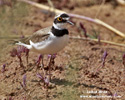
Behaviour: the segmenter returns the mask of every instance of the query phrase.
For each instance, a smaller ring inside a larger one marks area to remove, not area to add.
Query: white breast
[[[32,50],[39,53],[44,54],[53,54],[58,52],[64,48],[68,43],[69,37],[68,35],[65,35],[61,37],[57,37],[52,34],[51,34],[49,38],[46,40],[38,43],[34,43],[32,46],[32,49],[30,50]]]

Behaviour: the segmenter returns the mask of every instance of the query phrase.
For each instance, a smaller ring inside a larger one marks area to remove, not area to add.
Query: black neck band
[[[58,37],[60,37],[67,34],[68,36],[69,33],[67,29],[64,29],[60,30],[53,27],[55,26],[52,26],[51,30],[54,35]]]

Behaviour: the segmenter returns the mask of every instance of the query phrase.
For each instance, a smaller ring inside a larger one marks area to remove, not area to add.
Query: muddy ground
[[[92,42],[94,41],[87,41],[72,39],[70,39],[69,44],[61,51],[57,55],[55,61],[55,69],[51,70],[52,76],[51,84],[48,90],[48,97],[46,97],[46,88],[44,88],[43,83],[36,75],[38,73],[43,74],[43,72],[40,68],[38,69],[36,65],[36,61],[39,55],[30,51],[29,60],[29,64],[27,65],[24,53],[22,56],[24,67],[20,67],[19,60],[17,57],[11,57],[10,52],[13,48],[17,48],[17,46],[9,44],[8,40],[30,35],[34,32],[38,30],[52,25],[54,16],[52,14],[24,3],[14,1],[16,2],[7,2],[11,5],[5,4],[0,6],[1,13],[0,14],[1,21],[0,28],[0,37],[1,35],[0,44],[1,49],[0,60],[0,100],[61,100],[125,100],[125,67],[122,61],[122,57],[125,51],[124,47],[109,45],[111,44]],[[76,24],[73,26],[67,26],[70,32],[70,36],[84,36],[80,28],[79,23],[83,23],[85,27],[87,32],[91,38],[96,38],[99,34],[101,39],[120,43],[125,44],[125,39],[102,27],[87,21],[78,19],[72,18],[72,21]],[[103,21],[114,27],[124,33],[125,31],[125,7],[114,4],[112,1],[104,4],[101,11],[97,17],[98,18]],[[87,2],[79,1],[75,2],[69,0],[70,3],[67,3],[61,6],[59,1],[53,1],[54,5],[58,8],[71,13],[78,14],[90,17],[94,19],[100,7],[100,3],[94,2]],[[105,51],[108,54],[105,60],[105,64],[106,65],[102,66],[102,58]],[[21,83],[23,83],[23,78],[26,74],[26,87],[22,89]],[[44,62],[45,64],[47,61],[47,55],[45,55]],[[3,64],[7,65],[3,71]],[[46,1],[44,2],[42,1],[46,5],[48,5]],[[42,0],[37,0],[40,2]],[[90,98],[86,96],[91,96]]]

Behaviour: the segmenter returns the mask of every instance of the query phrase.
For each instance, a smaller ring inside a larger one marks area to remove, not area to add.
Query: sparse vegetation
[[[125,46],[114,46],[107,43],[100,42],[101,40],[105,40],[114,42],[120,44],[124,44],[125,42],[124,37],[116,35],[112,32],[96,24],[91,23],[95,21],[95,19],[88,22],[72,17],[72,21],[76,24],[73,26],[68,26],[70,35],[81,38],[91,39],[87,41],[84,41],[81,39],[76,40],[72,38],[69,43],[67,47],[58,53],[53,55],[39,55],[29,51],[28,49],[22,46],[12,45],[8,40],[14,40],[22,38],[32,34],[36,31],[42,28],[52,25],[54,14],[42,9],[39,9],[20,1],[16,0],[0,0],[0,63],[0,100],[82,100],[80,99],[86,100],[89,98],[83,98],[83,96],[111,96],[108,100],[125,100],[124,94],[125,88],[124,84],[125,54],[124,55]],[[94,18],[100,6],[102,0],[88,1],[77,0],[79,1],[68,0],[56,1],[48,0],[50,5],[56,9],[57,8],[63,11],[71,12],[75,14],[84,15]],[[101,12],[99,12],[98,18],[114,27],[123,32],[125,31],[124,24],[124,18],[125,16],[123,7],[116,5],[115,8],[112,5],[113,0],[106,0],[105,4],[102,7]],[[32,0],[32,1],[42,3],[40,4],[48,5],[47,0]],[[94,98],[91,100],[99,100],[103,98]],[[97,42],[91,41],[92,39],[97,39]]]

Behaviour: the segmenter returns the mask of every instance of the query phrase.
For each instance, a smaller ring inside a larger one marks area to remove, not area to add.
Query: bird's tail
[[[30,45],[23,43],[19,41],[19,42],[15,44],[26,47],[27,49],[31,49],[32,47],[32,45]]]
[[[8,40],[8,43],[13,45],[19,43],[20,42],[24,43],[28,43],[29,44],[27,39],[29,38],[26,37],[24,38],[19,38]]]

